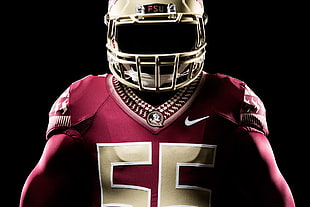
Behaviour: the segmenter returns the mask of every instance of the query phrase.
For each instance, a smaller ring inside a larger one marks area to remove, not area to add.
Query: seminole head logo
[[[163,114],[157,111],[153,111],[149,113],[147,117],[147,121],[150,126],[157,127],[163,127],[164,118]]]

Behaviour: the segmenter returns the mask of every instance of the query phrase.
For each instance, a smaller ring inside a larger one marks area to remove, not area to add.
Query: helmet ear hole
[[[205,12],[203,15],[203,20],[205,26],[208,22],[208,16]]]
[[[105,14],[107,15],[104,15],[103,22],[106,26],[108,26],[110,19],[109,14]]]

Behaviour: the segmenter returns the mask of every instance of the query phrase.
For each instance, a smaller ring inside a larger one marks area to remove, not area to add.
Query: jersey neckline
[[[115,101],[125,113],[126,113],[137,122],[145,128],[152,132],[152,133],[156,134],[163,130],[167,127],[183,114],[183,112],[189,108],[195,98],[198,94],[201,88],[205,81],[206,73],[202,72],[200,76],[189,85],[180,89],[169,99],[163,103],[157,106],[154,106],[148,103],[137,96],[131,88],[125,85],[120,83],[113,75],[109,75],[107,79],[110,93]]]

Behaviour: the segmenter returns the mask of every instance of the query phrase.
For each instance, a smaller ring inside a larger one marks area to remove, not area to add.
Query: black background
[[[106,53],[106,27],[102,23],[102,19],[107,10],[107,0],[81,1],[36,1],[12,2],[5,18],[6,24],[2,32],[4,48],[2,78],[2,110],[3,118],[2,133],[3,181],[5,189],[1,192],[5,192],[10,201],[6,202],[7,206],[18,206],[20,193],[25,179],[39,159],[45,143],[45,131],[48,121],[48,112],[55,99],[73,82],[89,74],[102,74],[107,72]],[[237,1],[220,0],[205,3],[209,19],[207,27],[208,50],[205,70],[211,73],[223,73],[245,81],[261,98],[265,104],[270,132],[270,139],[279,167],[291,188],[298,207],[305,206],[306,197],[302,189],[307,178],[304,170],[307,166],[309,156],[307,150],[309,105],[307,98],[307,81],[306,48],[303,41],[306,28],[302,23],[304,14],[297,2],[269,1],[249,1],[243,0]]]

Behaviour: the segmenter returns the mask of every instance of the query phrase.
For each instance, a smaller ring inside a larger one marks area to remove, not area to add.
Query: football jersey
[[[264,106],[262,102],[244,82],[222,74],[210,74],[203,72],[200,77],[187,86],[178,90],[169,100],[157,106],[151,105],[136,95],[132,89],[120,83],[110,74],[99,76],[88,76],[72,84],[58,99],[51,108],[47,135],[47,139],[58,133],[76,133],[75,139],[83,144],[90,159],[92,176],[89,181],[92,182],[93,207],[183,207],[188,206],[215,207],[227,202],[239,203],[236,198],[242,190],[237,187],[235,176],[238,172],[235,168],[235,156],[238,145],[238,133],[245,133],[253,131],[268,135]]]

